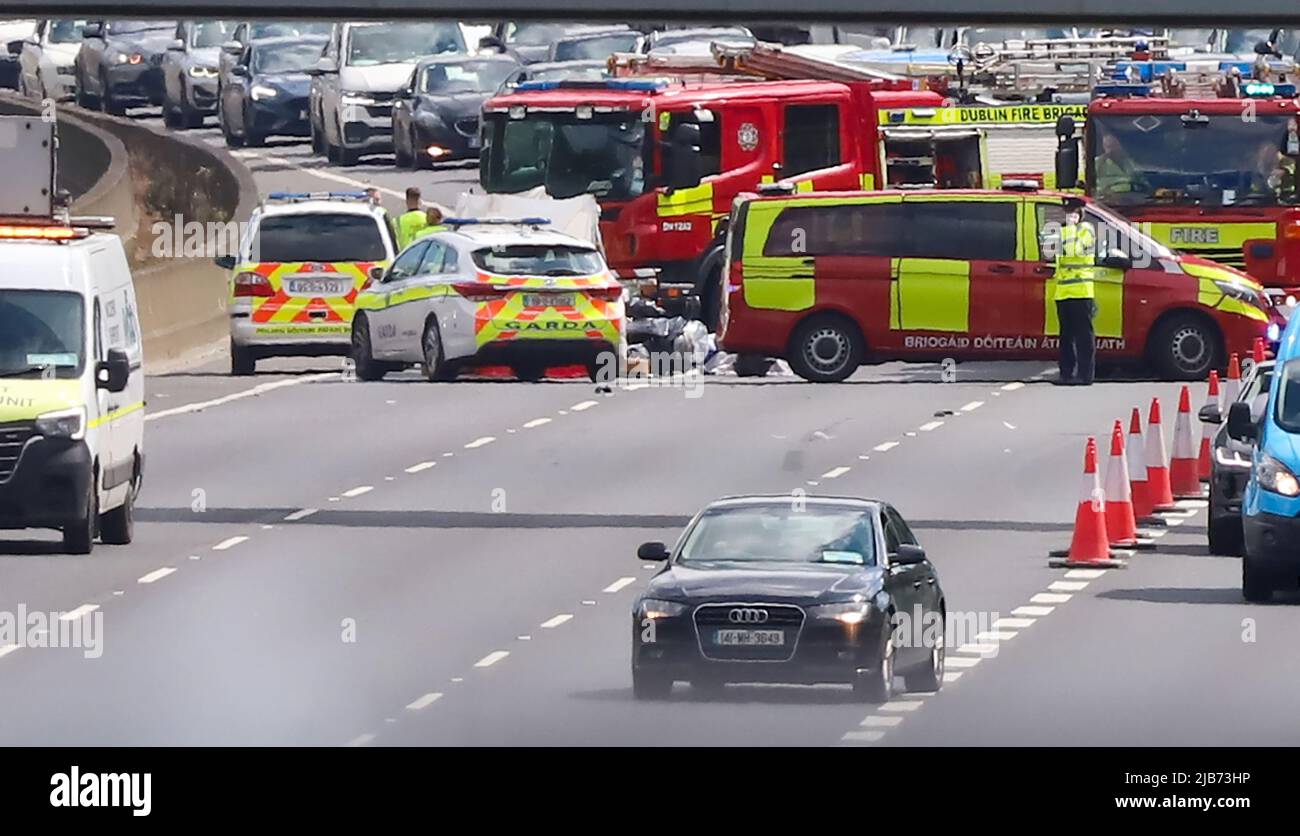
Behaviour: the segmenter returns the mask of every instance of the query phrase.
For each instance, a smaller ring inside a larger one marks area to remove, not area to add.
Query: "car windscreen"
[[[460,93],[490,92],[496,90],[513,70],[517,69],[517,65],[504,61],[476,61],[470,62],[432,64],[426,67],[421,82],[421,92],[444,95]]]
[[[88,21],[82,20],[56,20],[51,22],[48,32],[48,41],[53,44],[70,44],[80,42],[82,38],[82,31]]]
[[[636,48],[639,36],[637,32],[626,32],[578,39],[562,40],[556,43],[553,58],[556,61],[600,59],[605,59],[617,52],[631,52]]]
[[[1280,370],[1281,379],[1277,391],[1277,399],[1275,418],[1278,426],[1289,433],[1300,433],[1300,358],[1286,363]]]
[[[234,21],[198,21],[193,24],[190,34],[189,46],[196,48],[215,48],[230,40],[236,25]]]
[[[538,22],[519,22],[511,25],[511,29],[506,38],[507,43],[515,45],[535,46],[549,44],[563,35],[567,27],[563,24]]]
[[[412,62],[429,55],[464,52],[465,46],[458,25],[454,23],[425,23],[393,22],[354,27],[350,30],[346,54],[348,66],[362,67],[393,63]]]
[[[326,22],[315,22],[267,21],[253,23],[250,28],[250,38],[255,39],[274,37],[316,36],[327,36],[331,34],[333,24]]]
[[[142,21],[114,20],[108,22],[106,26],[107,33],[113,35],[123,35],[139,33],[143,31],[176,29],[177,21]]]
[[[315,65],[320,57],[323,44],[319,41],[306,41],[302,42],[257,46],[253,54],[253,65],[255,74],[303,73]]]
[[[59,378],[76,378],[81,372],[84,354],[84,332],[85,312],[83,299],[79,294],[63,291],[0,289],[0,378],[53,376]]]
[[[821,507],[787,502],[773,505],[725,507],[708,510],[691,530],[682,548],[678,561],[682,563],[720,562],[794,562],[872,565],[876,564],[875,525],[871,514],[859,508]]]
[[[313,262],[379,261],[388,258],[379,221],[369,215],[321,212],[267,217],[262,219],[254,236],[250,261],[276,263]]]
[[[499,275],[583,276],[601,272],[605,267],[598,252],[588,248],[560,245],[529,245],[507,245],[477,249],[472,254],[473,262],[480,268],[488,272]]]

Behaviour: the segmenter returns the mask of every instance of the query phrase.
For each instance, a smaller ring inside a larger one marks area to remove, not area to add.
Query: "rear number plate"
[[[744,630],[724,629],[717,631],[715,636],[716,644],[723,646],[779,646],[784,644],[784,630]]]
[[[350,283],[329,280],[311,279],[301,279],[299,280],[289,280],[288,285],[288,292],[294,295],[327,296],[343,296],[352,288]]]
[[[575,299],[574,294],[560,293],[562,294],[524,294],[524,306],[531,308],[562,307],[572,307]]]

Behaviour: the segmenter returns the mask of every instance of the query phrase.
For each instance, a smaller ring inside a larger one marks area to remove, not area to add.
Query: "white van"
[[[0,226],[0,529],[47,528],[61,530],[67,552],[89,554],[97,534],[105,544],[128,544],[133,536],[133,509],[143,474],[144,384],[142,344],[135,291],[122,244],[118,236],[53,220],[24,221]]]

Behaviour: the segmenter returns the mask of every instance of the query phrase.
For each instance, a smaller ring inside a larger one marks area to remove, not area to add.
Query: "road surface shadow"
[[[1165,604],[1187,604],[1242,605],[1246,603],[1239,588],[1196,588],[1145,587],[1139,588],[1107,590],[1096,596],[1104,599]],[[1300,592],[1295,591],[1277,592],[1273,602],[1293,604],[1300,603]]]
[[[720,689],[701,691],[679,683],[667,699],[647,702],[737,704],[741,703],[766,704],[837,705],[860,703],[848,686],[749,685],[743,684],[730,684]],[[572,692],[571,696],[577,699],[607,702],[635,702],[631,686],[624,688]]]
[[[16,540],[0,539],[0,556],[37,556],[64,555],[70,557],[83,557],[79,555],[67,555],[61,541],[53,540],[46,541],[38,540]]]
[[[424,510],[408,511],[321,510],[300,520],[284,521],[285,517],[300,509],[294,508],[211,508],[199,513],[187,507],[140,507],[135,510],[136,522],[158,523],[274,524],[282,521],[286,525],[320,525],[359,528],[516,529],[622,528],[645,529],[683,528],[691,519],[691,515],[655,514],[535,514]]]

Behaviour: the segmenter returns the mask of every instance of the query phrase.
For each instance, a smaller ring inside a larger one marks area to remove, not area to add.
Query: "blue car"
[[[244,47],[237,63],[233,65],[220,93],[219,121],[227,146],[261,146],[268,136],[310,137],[308,112],[311,78],[307,72],[319,59],[326,41],[325,37],[276,37],[254,40]]]
[[[1250,404],[1239,401],[1230,407],[1227,432],[1234,438],[1254,442],[1252,469],[1242,500],[1243,529],[1245,544],[1242,572],[1243,596],[1250,602],[1268,601],[1276,589],[1295,590],[1300,583],[1300,383],[1300,317],[1292,317],[1280,343],[1266,407],[1258,421],[1253,419]]]

